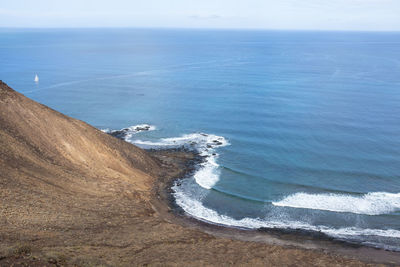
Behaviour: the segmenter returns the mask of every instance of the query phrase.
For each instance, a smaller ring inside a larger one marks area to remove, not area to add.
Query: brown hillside
[[[112,209],[113,202],[105,204],[108,198],[115,199],[115,196],[126,196],[133,199],[148,198],[149,190],[152,180],[150,175],[154,175],[159,171],[158,166],[144,151],[132,145],[112,137],[79,120],[70,118],[45,106],[35,102],[18,93],[0,81],[0,175],[1,219],[7,221],[7,225],[1,227],[9,227],[15,229],[30,229],[39,226],[43,228],[69,225],[69,227],[82,224],[81,218],[85,218],[85,207],[92,207],[97,208],[99,213],[106,209]],[[96,220],[105,218],[92,218]]]

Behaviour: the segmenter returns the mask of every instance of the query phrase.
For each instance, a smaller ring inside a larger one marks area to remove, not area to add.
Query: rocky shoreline
[[[163,176],[155,187],[156,196],[155,205],[154,205],[159,213],[170,222],[193,228],[218,237],[229,238],[243,241],[256,242],[272,245],[278,245],[289,248],[297,248],[307,250],[322,251],[328,254],[352,258],[371,263],[380,263],[392,265],[400,264],[400,253],[366,246],[359,243],[334,238],[322,233],[297,229],[264,228],[254,229],[243,229],[213,224],[199,220],[188,215],[176,204],[171,187],[180,180],[191,177],[203,161],[204,163],[204,157],[193,151],[181,148],[159,150],[153,149],[147,151],[160,162],[168,173],[175,172],[165,162],[175,161],[175,168],[179,168],[181,172],[172,176]]]
[[[149,154],[157,160],[162,167],[164,171],[154,186],[155,193],[157,197],[154,205],[161,214],[170,221],[183,225],[197,228],[205,232],[219,236],[229,237],[235,239],[249,241],[255,241],[270,244],[277,244],[273,240],[277,238],[280,240],[279,244],[285,246],[322,250],[326,253],[332,253],[350,257],[369,262],[391,264],[395,263],[400,265],[400,253],[367,246],[360,243],[335,238],[323,233],[301,229],[268,228],[264,227],[257,229],[242,229],[234,227],[227,227],[223,225],[218,225],[196,219],[185,213],[183,209],[177,204],[174,197],[172,187],[181,180],[189,178],[201,167],[201,163],[205,162],[207,156],[203,156],[195,150],[189,150],[183,146],[177,148],[155,149],[145,149]],[[109,132],[109,134],[124,141],[129,131],[148,131],[150,126],[144,125],[134,129],[126,128],[119,130]],[[217,139],[212,142],[218,142]]]

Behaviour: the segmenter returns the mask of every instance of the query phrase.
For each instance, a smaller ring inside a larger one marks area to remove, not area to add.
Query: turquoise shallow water
[[[151,131],[137,132],[133,129],[127,140],[143,147],[190,146],[210,157],[195,175],[174,188],[177,202],[186,212],[197,218],[215,223],[248,228],[268,227],[295,228],[320,231],[339,238],[349,239],[380,247],[400,250],[400,33],[252,31],[172,30],[145,29],[25,30],[12,30],[2,29],[0,33],[0,78],[25,95],[62,112],[85,121],[101,129],[118,129],[144,123],[154,126]],[[39,83],[33,81],[36,73],[39,77]]]

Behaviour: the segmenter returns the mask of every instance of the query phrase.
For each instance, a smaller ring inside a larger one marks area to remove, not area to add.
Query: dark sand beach
[[[73,119],[27,98],[0,82],[0,266],[209,266],[241,265],[256,266],[353,266],[400,265],[400,254],[346,243],[321,236],[317,237],[302,233],[267,230],[261,231],[230,228],[205,223],[186,216],[175,205],[169,188],[176,179],[190,175],[202,159],[195,153],[181,149],[145,151],[105,133],[81,121]]]

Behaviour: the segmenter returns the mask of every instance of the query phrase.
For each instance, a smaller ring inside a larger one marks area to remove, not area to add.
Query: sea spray
[[[215,224],[246,229],[257,229],[262,228],[303,230],[310,231],[320,232],[332,237],[333,238],[351,240],[362,243],[365,238],[371,236],[382,238],[400,238],[400,231],[393,229],[375,229],[352,227],[333,228],[322,225],[315,225],[304,222],[292,220],[278,220],[267,217],[263,218],[249,218],[235,219],[229,216],[221,214],[214,210],[205,206],[201,201],[204,196],[195,196],[199,199],[195,199],[192,194],[187,193],[188,190],[181,183],[173,186],[175,200],[178,205],[189,215],[199,220],[210,223]],[[381,244],[371,242],[369,245],[376,247],[381,247]],[[393,250],[397,250],[397,246],[386,246],[385,248]]]
[[[149,141],[132,138],[140,132],[156,130],[156,126],[145,124],[140,124],[117,130],[103,129],[102,131],[136,145],[142,148],[147,149],[183,148],[196,151],[199,155],[204,157],[205,159],[194,174],[194,178],[200,186],[206,189],[210,189],[218,182],[220,175],[219,166],[217,162],[219,155],[215,150],[217,148],[229,145],[229,142],[224,137],[211,134],[199,133],[186,134],[179,137],[163,138],[157,141]]]
[[[229,145],[229,142],[223,137],[211,134],[199,133],[193,133],[171,138],[163,138],[156,142],[137,140],[132,140],[131,142],[136,145],[145,149],[176,148],[182,147],[186,149],[197,151],[200,155],[205,157],[205,161],[201,163],[198,169],[194,174],[194,178],[200,186],[206,189],[210,189],[218,182],[220,175],[219,166],[217,162],[219,155],[215,150],[217,148]]]
[[[369,193],[359,196],[340,194],[309,194],[300,192],[286,197],[280,201],[272,202],[273,205],[277,206],[308,209],[313,209],[337,212],[347,212],[359,214],[373,215],[388,214],[400,210],[400,193],[396,194],[384,192],[375,192]]]

